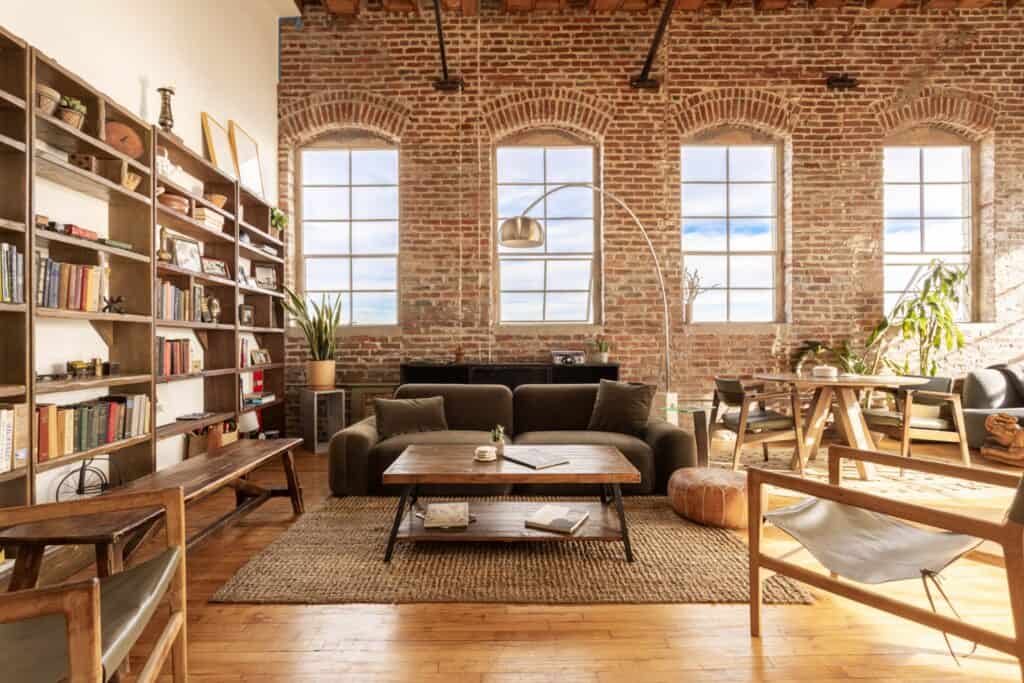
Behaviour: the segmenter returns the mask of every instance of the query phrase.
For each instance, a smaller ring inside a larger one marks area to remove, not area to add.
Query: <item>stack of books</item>
[[[585,509],[574,509],[568,506],[547,504],[541,507],[525,520],[525,527],[530,528],[570,535],[576,532],[588,518],[589,514]]]
[[[179,289],[169,282],[162,280],[157,291],[157,310],[159,319],[202,322],[201,307],[204,296],[204,287],[200,285],[193,285],[190,290]]]
[[[15,244],[3,243],[0,246],[0,302],[21,304],[25,303],[24,292],[24,256]]]
[[[28,454],[29,407],[27,403],[9,404],[0,406],[0,475],[26,466]]]
[[[34,450],[39,463],[95,448],[121,440],[143,435],[149,432],[151,400],[146,394],[132,395],[111,395],[85,402],[68,405],[42,404],[37,406],[36,410]]]
[[[157,368],[161,376],[187,375],[191,373],[191,345],[189,339],[167,339],[157,335],[156,339],[157,357]]]
[[[109,267],[62,263],[46,257],[40,256],[37,263],[36,286],[36,305],[41,307],[96,312],[102,310],[104,298],[108,297],[109,281]]]
[[[277,399],[275,393],[265,392],[252,392],[243,395],[243,408],[248,408],[259,407],[273,402]]]
[[[193,216],[195,220],[201,223],[206,227],[218,231],[222,230],[224,222],[224,216],[210,209],[202,207],[196,207],[193,212]]]

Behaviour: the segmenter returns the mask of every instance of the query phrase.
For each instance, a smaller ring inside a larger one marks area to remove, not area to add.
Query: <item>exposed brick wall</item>
[[[860,340],[882,313],[882,143],[886,134],[923,123],[939,125],[981,141],[981,163],[989,180],[981,193],[991,321],[967,326],[968,349],[945,360],[946,369],[957,374],[977,365],[1024,357],[1024,272],[1021,268],[1024,231],[1024,6],[959,12],[790,9],[783,13],[757,14],[747,7],[712,6],[703,12],[675,15],[654,71],[664,84],[659,92],[633,91],[626,81],[639,70],[659,12],[602,14],[575,11],[507,16],[486,8],[479,18],[445,17],[451,71],[467,82],[464,94],[437,93],[430,86],[440,72],[432,17],[366,10],[353,22],[337,21],[311,6],[300,29],[284,27],[282,39],[280,193],[285,210],[292,206],[293,147],[334,128],[366,126],[399,142],[401,149],[401,334],[341,338],[339,346],[339,381],[395,381],[400,359],[450,359],[457,344],[473,359],[543,360],[551,348],[579,347],[586,334],[578,329],[513,335],[492,326],[492,148],[496,138],[534,125],[560,127],[598,140],[605,187],[625,199],[651,231],[670,288],[675,389],[687,396],[706,394],[713,375],[782,369],[792,346],[811,338]],[[679,217],[679,146],[686,136],[722,123],[746,125],[784,139],[787,162],[787,322],[775,325],[683,325]],[[604,203],[604,328],[628,379],[658,381],[660,365],[660,299],[643,239],[621,209]],[[857,91],[831,92],[824,87],[825,73],[845,71],[861,80]],[[302,383],[302,343],[290,342],[290,384]]]

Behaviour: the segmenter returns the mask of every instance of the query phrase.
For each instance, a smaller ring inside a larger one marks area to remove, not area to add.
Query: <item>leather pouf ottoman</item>
[[[670,503],[677,514],[700,524],[731,529],[742,529],[747,527],[748,516],[747,499],[747,479],[746,474],[725,469],[709,468],[681,468],[672,473],[667,487]]]

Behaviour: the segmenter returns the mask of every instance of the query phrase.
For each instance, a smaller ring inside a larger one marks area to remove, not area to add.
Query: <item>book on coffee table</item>
[[[589,516],[588,511],[560,505],[544,505],[525,520],[525,527],[570,535],[576,532]]]
[[[432,503],[427,505],[427,509],[423,524],[425,528],[443,529],[452,528],[466,528],[470,522],[468,502],[455,502],[453,503]]]
[[[546,450],[523,448],[507,449],[506,447],[503,457],[507,460],[530,467],[534,469],[543,469],[569,463],[569,459]]]

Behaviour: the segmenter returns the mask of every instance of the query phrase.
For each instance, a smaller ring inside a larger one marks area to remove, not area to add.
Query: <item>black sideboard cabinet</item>
[[[523,384],[566,383],[570,384],[597,383],[602,379],[618,381],[619,377],[619,363],[568,365],[517,363],[496,364],[484,363],[441,364],[437,363],[403,363],[400,367],[400,383],[405,384],[417,383],[462,384],[498,384],[507,386],[511,389]]]

